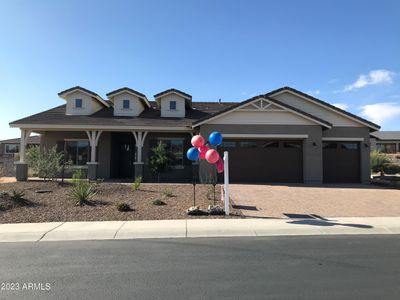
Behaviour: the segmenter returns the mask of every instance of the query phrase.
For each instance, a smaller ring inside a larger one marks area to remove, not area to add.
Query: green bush
[[[385,165],[383,169],[384,169],[384,173],[387,174],[391,175],[398,174],[400,173],[400,166],[395,164],[387,164],[389,165]]]
[[[11,196],[10,194],[10,198],[13,202],[18,203],[19,203],[23,202],[23,198],[25,194],[23,191],[21,191],[13,190]]]
[[[86,177],[82,169],[79,168],[79,169],[74,170],[73,174],[72,175],[72,183],[76,184],[77,183],[81,182],[82,180],[86,178]]]
[[[85,181],[80,181],[76,183],[75,183],[72,188],[69,194],[70,198],[74,201],[76,205],[82,205],[87,203],[96,195],[96,191],[94,186],[92,183]]]
[[[160,181],[160,173],[168,170],[169,169],[172,162],[172,160],[166,148],[166,145],[161,142],[163,141],[160,141],[157,145],[157,146],[151,149],[151,155],[149,161],[150,168],[151,172],[153,175],[157,175],[158,181]]]
[[[166,203],[160,199],[156,199],[153,201],[153,205],[161,206],[162,205],[166,205]]]
[[[140,176],[136,177],[134,183],[133,182],[131,187],[133,191],[135,191],[139,190],[140,186],[142,182],[142,178],[143,177]]]
[[[383,175],[384,177],[384,169],[389,163],[390,165],[390,159],[385,155],[376,151],[375,151],[371,153],[370,158],[371,166],[371,170],[374,172],[380,172],[382,177]]]
[[[118,211],[123,212],[127,212],[132,210],[129,205],[130,204],[124,203],[118,203],[116,206],[118,210]]]
[[[168,188],[164,188],[163,192],[162,190],[162,195],[165,197],[173,197],[174,195],[172,189]]]
[[[42,151],[39,146],[35,146],[27,149],[26,156],[27,161],[29,166],[34,172],[37,176],[44,179],[44,180],[48,179],[53,180],[61,173],[63,167],[62,164],[63,158],[64,156],[62,152],[57,152],[56,146],[49,149],[44,148]]]

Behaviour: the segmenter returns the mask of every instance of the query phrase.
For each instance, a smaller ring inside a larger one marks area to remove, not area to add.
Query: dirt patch
[[[0,177],[0,183],[11,183],[16,182],[16,178],[14,177]]]
[[[193,186],[189,184],[165,185],[142,184],[139,190],[134,192],[129,185],[112,183],[102,183],[96,185],[97,194],[90,205],[80,206],[75,206],[74,202],[68,196],[71,188],[70,184],[61,185],[55,182],[16,182],[0,184],[0,190],[11,192],[13,190],[24,191],[24,198],[32,205],[14,207],[0,212],[0,223],[44,222],[75,221],[99,221],[122,220],[147,220],[178,219],[193,218],[186,215],[186,209],[193,205]],[[210,191],[207,185],[196,185],[196,205],[205,210],[214,201],[208,199],[207,195]],[[134,210],[127,212],[118,212],[116,205],[122,202],[127,203]],[[220,200],[220,188],[216,185],[216,205],[224,205]],[[162,206],[153,205],[154,199],[161,199],[167,204]],[[173,192],[172,198],[162,195],[166,188]],[[36,193],[37,190],[52,190],[48,193]],[[205,218],[223,218],[226,216],[205,216]]]

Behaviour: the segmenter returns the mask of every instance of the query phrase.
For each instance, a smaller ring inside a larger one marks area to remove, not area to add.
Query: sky
[[[224,0],[106,1],[1,0],[0,6],[0,140],[20,136],[19,129],[9,129],[9,122],[65,103],[56,93],[73,86],[80,85],[106,98],[106,93],[126,85],[145,94],[152,100],[153,95],[168,88],[176,88],[193,95],[193,101],[241,101],[283,86],[291,86],[382,125],[382,130],[400,130],[400,1],[396,0],[323,0],[260,0]]]

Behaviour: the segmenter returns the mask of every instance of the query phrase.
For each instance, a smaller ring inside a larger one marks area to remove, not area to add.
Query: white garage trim
[[[324,137],[323,136],[322,141],[360,141],[362,142],[366,140],[364,138],[354,137]]]
[[[265,138],[284,139],[307,139],[309,135],[305,134],[226,134],[222,133],[223,137],[226,138]]]

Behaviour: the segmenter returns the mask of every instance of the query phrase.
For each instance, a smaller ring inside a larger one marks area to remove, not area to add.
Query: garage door
[[[323,143],[323,172],[324,182],[329,183],[360,183],[360,142],[342,142],[330,141]]]
[[[303,165],[302,144],[301,140],[292,141],[286,140],[249,140],[225,140],[218,150],[229,152],[229,176],[231,182],[255,183],[270,182],[292,183],[303,182]]]

